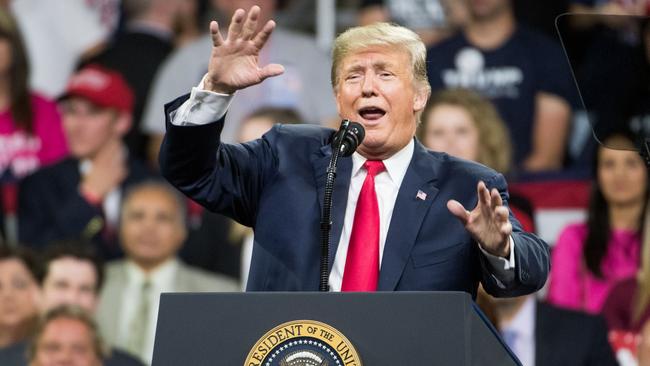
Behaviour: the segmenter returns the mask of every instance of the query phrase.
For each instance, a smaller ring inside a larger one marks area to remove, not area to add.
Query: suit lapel
[[[439,191],[433,184],[436,178],[436,172],[439,166],[439,162],[431,156],[421,144],[416,140],[412,159],[398,192],[385,244],[378,285],[378,291],[391,291],[395,290],[410,255],[411,250],[415,242],[424,218]]]
[[[347,202],[352,166],[352,159],[348,157],[346,158],[339,158],[338,163],[332,199],[332,207],[331,216],[333,220],[330,235],[329,268],[331,270],[341,235]],[[324,201],[325,188],[327,176],[327,170],[331,156],[331,146],[328,144],[321,147],[312,160],[318,193],[318,197],[321,211],[317,217],[321,218]]]
[[[193,289],[191,285],[191,281],[188,276],[187,268],[184,262],[177,260],[177,264],[176,271],[174,277],[174,287],[173,291],[179,291],[181,292],[192,291]]]
[[[114,278],[109,279],[102,294],[102,297],[104,312],[101,316],[103,317],[102,326],[101,330],[103,335],[109,342],[118,343],[119,331],[119,326],[120,322],[115,320],[120,318],[119,313],[122,306],[122,302],[124,295],[124,286],[127,282],[126,266],[124,261],[119,261],[113,271],[108,272],[110,273],[114,273]]]

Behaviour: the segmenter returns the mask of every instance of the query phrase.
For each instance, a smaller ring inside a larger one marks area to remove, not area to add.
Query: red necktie
[[[379,271],[379,249],[380,227],[379,209],[375,189],[375,176],[385,169],[383,162],[367,160],[364,164],[367,174],[360,192],[356,207],[353,225],[348,249],[341,291],[376,291],[377,287]]]

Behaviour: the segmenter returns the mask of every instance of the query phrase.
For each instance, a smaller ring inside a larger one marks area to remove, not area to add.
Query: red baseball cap
[[[69,81],[64,94],[58,99],[61,100],[75,96],[84,98],[99,106],[104,107],[114,108],[127,113],[132,113],[134,101],[134,95],[132,90],[122,76],[117,72],[95,64],[91,64],[76,72]]]

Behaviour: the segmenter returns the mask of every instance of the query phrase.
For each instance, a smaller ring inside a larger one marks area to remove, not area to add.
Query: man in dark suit
[[[367,135],[351,159],[341,159],[334,191],[330,285],[333,291],[416,290],[459,290],[474,294],[479,279],[489,292],[498,296],[510,296],[533,292],[544,284],[549,266],[547,245],[535,236],[524,232],[507,207],[506,183],[501,175],[483,166],[425,150],[414,138],[417,121],[430,93],[426,76],[424,45],[412,31],[388,23],[350,29],[334,41],[332,81],[340,117],[361,122]],[[332,130],[311,126],[277,126],[260,140],[238,145],[222,144],[219,137],[228,103],[234,92],[284,72],[281,65],[258,66],[258,54],[271,34],[275,23],[269,21],[258,31],[259,7],[252,7],[250,11],[237,10],[233,16],[226,39],[222,37],[215,22],[211,23],[213,46],[208,72],[198,87],[167,106],[167,133],[161,152],[161,171],[174,185],[209,209],[226,214],[256,231],[248,290],[314,291],[318,289],[320,215],[327,167],[331,154]]]
[[[72,77],[65,94],[60,101],[64,129],[70,151],[71,157],[39,171],[25,179],[19,187],[19,238],[21,242],[33,247],[42,247],[55,240],[82,237],[96,242],[98,251],[105,260],[116,257],[122,253],[115,241],[114,229],[117,223],[121,191],[129,185],[146,179],[149,175],[145,165],[128,154],[122,139],[131,127],[133,100],[133,93],[122,77],[117,72],[95,65],[90,65],[80,70]]]
[[[617,366],[617,361],[609,344],[606,323],[602,317],[575,311],[563,309],[537,301],[532,295],[508,299],[496,299],[494,303],[499,324],[497,324],[506,342],[522,362],[524,366],[535,365],[539,366],[570,365],[599,366]]]

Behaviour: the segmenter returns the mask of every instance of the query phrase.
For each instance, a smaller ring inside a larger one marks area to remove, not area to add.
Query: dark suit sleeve
[[[170,113],[177,109],[189,96],[185,95],[166,105],[165,110],[167,131],[161,147],[159,158],[161,173],[169,182],[188,196],[212,211],[224,214],[247,226],[253,226],[256,218],[257,205],[265,184],[273,176],[277,162],[272,146],[273,133],[268,134],[263,138],[249,143],[232,145],[221,143],[220,136],[225,117],[210,124],[199,126],[176,126],[171,123]]]
[[[42,247],[55,240],[81,237],[85,235],[91,237],[101,230],[101,212],[100,208],[89,204],[78,192],[76,187],[70,187],[68,192],[58,192],[51,179],[45,174],[38,173],[25,179],[21,184],[19,192],[19,239],[22,243],[34,247]],[[94,219],[97,224],[95,228],[91,223]]]
[[[619,365],[617,361],[608,339],[608,331],[605,320],[602,317],[598,316],[593,318],[591,330],[584,333],[586,339],[591,340],[590,349],[588,355],[589,359],[586,365],[591,366],[614,366]]]
[[[482,269],[482,282],[485,289],[488,293],[496,297],[520,296],[534,292],[542,288],[546,281],[550,270],[549,247],[544,241],[535,235],[524,231],[521,225],[510,210],[510,219],[513,229],[512,236],[515,246],[515,259],[514,278],[508,283],[499,280],[492,272],[491,266],[483,254],[479,256]],[[505,180],[501,174],[497,174],[485,183],[489,189],[497,188],[501,195],[503,201],[507,206],[509,197]]]

